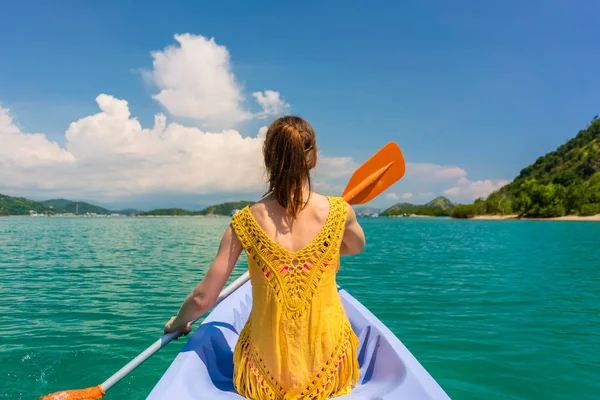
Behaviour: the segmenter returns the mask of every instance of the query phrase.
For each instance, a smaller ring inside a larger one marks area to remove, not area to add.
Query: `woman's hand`
[[[183,323],[178,322],[176,317],[173,317],[165,324],[164,333],[165,334],[173,332],[180,331],[182,332],[174,339],[177,340],[180,336],[188,335],[191,331],[191,322]]]

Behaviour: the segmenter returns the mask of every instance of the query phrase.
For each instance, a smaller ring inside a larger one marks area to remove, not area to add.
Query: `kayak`
[[[188,400],[197,399],[201,400],[212,399],[220,400],[231,399],[242,399],[233,386],[233,353],[238,337],[249,315],[252,304],[251,282],[247,282],[218,305],[202,323],[185,345],[153,389],[147,398],[151,400],[173,399]],[[394,334],[365,307],[341,287],[339,291],[353,329],[359,338],[360,346],[358,352],[360,368],[360,379],[350,395],[338,397],[340,399],[357,399],[389,400],[393,399],[428,400],[440,400],[451,399]]]

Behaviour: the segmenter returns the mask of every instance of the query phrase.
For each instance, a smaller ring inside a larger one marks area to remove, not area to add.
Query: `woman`
[[[250,399],[323,399],[348,394],[358,380],[359,370],[356,351],[359,342],[351,327],[338,294],[335,279],[341,255],[359,254],[365,247],[365,237],[353,210],[342,198],[322,196],[312,192],[310,173],[318,161],[314,129],[300,117],[286,116],[273,122],[267,132],[263,147],[264,160],[268,175],[269,188],[266,197],[234,215],[223,237],[216,257],[206,275],[184,302],[178,314],[165,325],[165,333],[181,330],[186,334],[191,331],[190,322],[202,315],[212,307],[228,279],[243,248],[247,254],[253,297],[252,311],[237,343],[234,354],[234,384],[239,394]]]

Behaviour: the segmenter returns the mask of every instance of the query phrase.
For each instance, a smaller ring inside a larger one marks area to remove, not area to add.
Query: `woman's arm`
[[[358,222],[356,216],[354,209],[348,205],[348,212],[345,230],[341,245],[340,252],[343,255],[353,255],[362,252],[366,244],[366,239],[362,228]]]
[[[230,224],[223,236],[216,256],[207,273],[192,292],[187,297],[181,307],[177,316],[170,319],[165,326],[164,332],[167,333],[180,330],[186,334],[191,331],[191,322],[201,316],[212,308],[230,276],[242,250],[242,246],[233,229]]]

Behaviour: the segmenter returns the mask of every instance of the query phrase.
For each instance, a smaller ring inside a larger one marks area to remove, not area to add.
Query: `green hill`
[[[113,212],[105,208],[88,203],[84,202],[67,200],[68,199],[53,199],[42,202],[51,207],[60,213],[65,213],[84,214],[88,213],[103,214],[109,214],[113,213]]]
[[[451,201],[445,197],[441,196],[439,196],[431,201],[425,205],[425,207],[438,208],[443,210],[455,208],[455,204]]]
[[[472,205],[461,206],[453,217],[467,217],[479,214],[509,214],[514,213],[524,217],[555,217],[567,215],[594,215],[600,213],[600,121],[596,116],[586,129],[582,130],[573,138],[554,151],[538,158],[534,163],[523,169],[512,182],[491,195],[485,200],[479,199]]]
[[[235,202],[227,202],[216,205],[210,206],[198,212],[199,215],[209,215],[213,214],[224,215],[230,215],[235,210],[239,210],[249,205],[255,204],[254,202],[248,201],[239,201]]]
[[[122,215],[130,216],[138,214],[142,212],[142,211],[138,209],[128,208],[126,209],[124,209],[115,211],[115,213]]]
[[[56,210],[61,210],[66,206],[72,202],[71,200],[63,199],[50,199],[52,200],[48,200],[41,202],[55,209]]]
[[[0,195],[0,215],[29,215],[31,209],[37,213],[52,214],[55,212],[52,208],[45,204],[24,198],[20,197],[13,197],[1,194]]]
[[[179,208],[166,208],[164,209],[157,209],[146,212],[142,212],[137,215],[144,216],[188,216],[197,215],[194,212]]]
[[[13,197],[0,194],[0,216],[13,215],[29,215],[31,210],[43,214],[61,214],[70,213],[83,215],[87,213],[93,213],[102,215],[106,215],[116,213],[123,215],[132,215],[141,212],[135,209],[128,209],[117,211],[112,211],[102,207],[85,202],[68,200],[69,199],[53,199],[39,202],[19,197]]]
[[[456,206],[450,200],[444,197],[438,197],[424,205],[417,205],[403,202],[392,206],[381,213],[386,216],[392,216],[405,214],[409,214],[433,216],[446,216],[450,215],[450,210]]]
[[[509,184],[507,189],[515,192],[519,191],[520,186],[528,180],[533,179],[544,185],[552,183],[567,187],[576,184],[580,184],[592,178],[600,169],[600,121],[596,116],[587,129],[580,131],[577,136],[567,142],[556,150],[538,158],[533,164],[523,169],[513,182]]]
[[[199,211],[191,211],[179,208],[157,209],[146,212],[139,213],[140,216],[184,216],[207,215],[231,215],[234,210],[238,210],[254,203],[249,201],[238,201],[236,202],[227,202],[207,207]]]
[[[412,210],[418,207],[419,206],[409,203],[403,202],[394,205],[386,209],[382,212],[382,214],[387,215],[394,215],[401,214],[408,211]]]
[[[43,203],[52,207],[59,212],[77,213],[77,211],[81,214],[89,213],[104,214],[110,214],[114,213],[122,215],[132,215],[140,213],[142,210],[130,208],[119,210],[112,210],[85,202],[79,202],[66,199],[51,199],[43,202]]]

